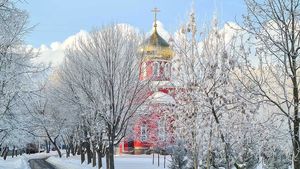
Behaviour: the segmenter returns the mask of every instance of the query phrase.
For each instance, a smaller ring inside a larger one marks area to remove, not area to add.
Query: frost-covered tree
[[[16,1],[8,0],[0,0],[0,113],[1,117],[0,124],[0,138],[4,141],[5,138],[9,137],[10,139],[14,138],[11,134],[19,133],[11,131],[22,127],[20,121],[27,115],[21,110],[24,110],[23,105],[23,100],[26,100],[26,97],[40,89],[36,86],[37,80],[36,78],[43,69],[40,65],[33,63],[38,55],[30,48],[25,45],[23,41],[24,37],[29,30],[28,23],[28,14],[17,7]]]
[[[107,144],[103,142],[104,137],[106,136],[105,131],[104,122],[92,106],[97,106],[97,104],[91,104],[96,102],[95,98],[87,98],[83,96],[81,92],[93,92],[95,86],[93,86],[87,81],[80,81],[81,85],[77,85],[74,83],[74,79],[71,78],[69,72],[74,65],[70,64],[66,66],[64,64],[60,69],[55,72],[50,79],[51,83],[49,86],[49,98],[56,108],[65,119],[65,127],[61,136],[64,143],[67,147],[66,152],[68,157],[75,154],[81,155],[81,161],[83,162],[87,159],[87,163],[93,163],[94,167],[96,164],[96,159],[98,162],[98,167],[101,168],[102,166],[102,158],[104,155],[104,146]],[[88,77],[91,78],[86,72],[82,71],[81,73],[76,75],[76,78],[80,79]],[[87,158],[85,158],[86,154]]]
[[[23,119],[24,127],[28,130],[24,130],[39,139],[45,139],[49,140],[52,145],[55,149],[60,157],[63,157],[59,147],[62,134],[66,127],[68,117],[71,114],[64,114],[64,112],[60,111],[60,106],[54,103],[56,102],[51,102],[46,89],[39,92],[38,91],[38,95],[30,96],[27,102],[23,102],[26,107],[27,116],[30,118]]]
[[[195,21],[195,17],[192,12],[190,21],[187,26],[176,36],[174,46],[176,51],[175,66],[177,74],[174,77],[179,85],[184,87],[177,96],[179,103],[175,112],[176,122],[175,122],[177,131],[187,143],[187,148],[191,151],[194,163],[194,169],[200,165],[207,168],[211,166],[230,168],[238,161],[238,157],[241,153],[241,149],[245,146],[243,143],[250,141],[251,136],[259,137],[255,130],[255,121],[257,118],[255,114],[259,108],[258,104],[254,104],[246,100],[254,96],[247,92],[236,77],[231,73],[237,71],[239,61],[234,53],[235,43],[235,37],[227,35],[228,27],[220,30],[216,18],[212,21],[212,26],[206,31],[199,33]],[[256,157],[259,152],[255,152]]]
[[[66,59],[62,69],[62,83],[66,82],[67,88],[72,91],[76,101],[80,106],[82,119],[85,121],[83,127],[90,126],[94,126],[102,122],[104,126],[101,131],[105,132],[108,152],[107,157],[109,160],[108,167],[114,169],[114,146],[118,144],[125,135],[130,120],[134,114],[143,103],[145,99],[144,89],[148,83],[139,81],[138,76],[140,62],[142,58],[141,53],[138,53],[140,39],[136,33],[126,26],[118,25],[110,25],[97,30],[90,32],[87,38],[78,39],[74,44],[66,53]],[[92,137],[90,129],[86,132],[86,136]],[[92,121],[86,121],[89,119],[94,119],[95,125],[89,124]]]
[[[262,155],[265,169],[288,169],[290,165],[290,161],[288,155],[290,155],[286,153],[282,150],[277,147],[274,149],[272,149],[272,148],[268,150],[265,149],[263,154]]]
[[[178,140],[176,146],[175,144],[172,148],[171,156],[171,160],[170,164],[168,168],[171,169],[189,169],[188,164],[189,166],[188,152],[185,147],[183,142]]]
[[[300,160],[299,149],[300,151],[299,124],[300,120],[299,115],[299,52],[299,15],[300,9],[299,4],[299,0],[266,0],[262,1],[256,0],[245,0],[248,12],[246,16],[242,27],[245,32],[253,38],[247,38],[246,42],[242,44],[235,54],[240,54],[244,59],[243,69],[241,69],[242,79],[240,80],[243,84],[248,81],[256,85],[258,90],[252,90],[248,88],[249,92],[262,98],[265,105],[270,104],[273,110],[270,114],[269,119],[279,118],[276,128],[280,128],[282,132],[277,132],[277,136],[285,134],[285,138],[288,137],[287,133],[289,132],[290,141],[293,151],[293,165],[295,169],[300,169]],[[251,62],[253,58],[257,58],[258,62]],[[251,47],[246,47],[246,44],[251,44]],[[283,145],[278,144],[279,149]]]

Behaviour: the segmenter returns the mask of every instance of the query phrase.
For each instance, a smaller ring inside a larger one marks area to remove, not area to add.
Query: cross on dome
[[[154,24],[155,32],[157,29],[157,13],[161,11],[159,9],[155,7],[152,11],[154,14]]]

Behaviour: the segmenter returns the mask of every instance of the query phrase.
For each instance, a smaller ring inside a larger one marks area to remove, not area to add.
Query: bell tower
[[[169,45],[167,41],[160,36],[157,30],[157,13],[161,11],[155,7],[152,11],[154,14],[154,30],[150,37],[147,38],[142,44],[140,48],[140,52],[142,52],[144,56],[144,58],[141,64],[140,69],[140,74],[139,76],[140,80],[163,81],[170,81],[171,73],[171,61],[173,56],[173,52]]]

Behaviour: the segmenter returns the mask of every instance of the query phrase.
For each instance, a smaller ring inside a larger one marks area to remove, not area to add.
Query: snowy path
[[[55,167],[46,161],[45,157],[44,159],[35,159],[29,160],[29,162],[31,169],[55,169]]]

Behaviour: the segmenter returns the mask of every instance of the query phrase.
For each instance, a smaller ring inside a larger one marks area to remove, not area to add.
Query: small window
[[[159,70],[160,72],[159,67],[159,63],[158,62],[154,62],[153,65],[153,75],[155,76],[159,76]]]
[[[170,64],[168,63],[166,63],[164,67],[164,74],[166,78],[170,78],[170,72],[171,74],[170,68]]]
[[[140,140],[142,141],[146,141],[147,139],[147,127],[144,123],[141,127],[141,131]]]
[[[159,140],[163,141],[164,140],[166,139],[166,129],[165,131],[166,127],[165,119],[163,119],[161,118],[158,122],[158,134]]]

